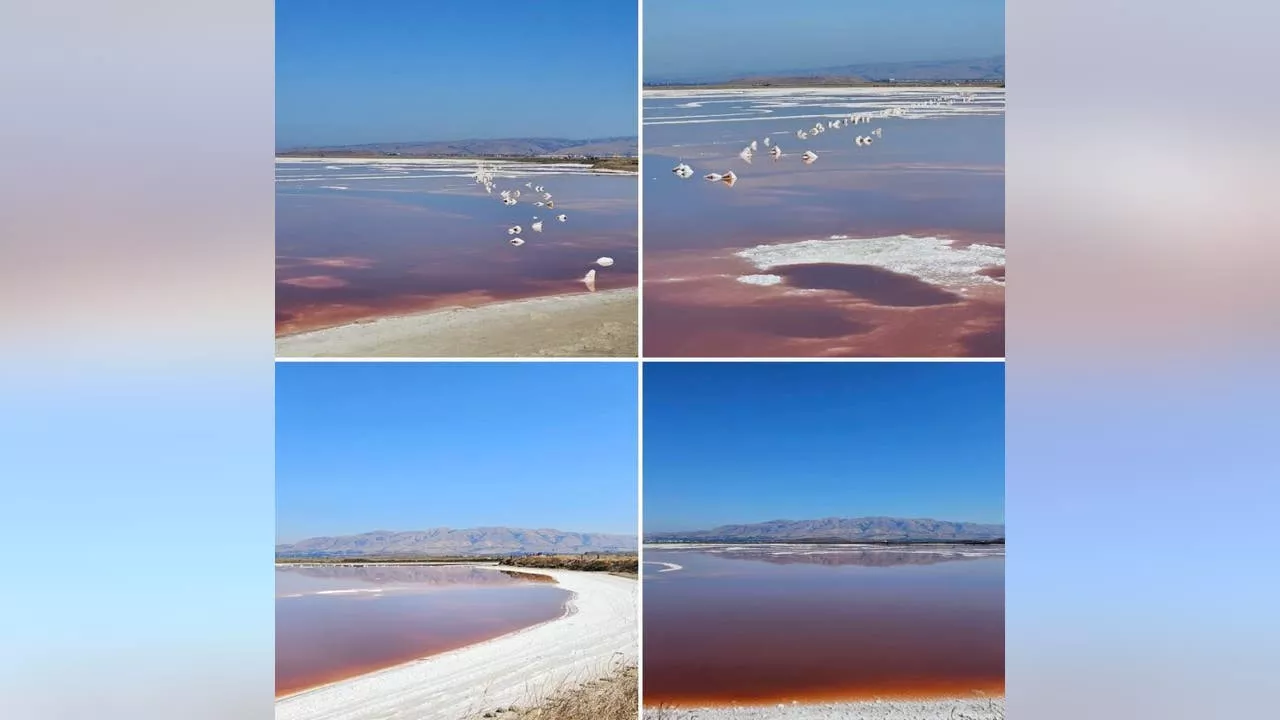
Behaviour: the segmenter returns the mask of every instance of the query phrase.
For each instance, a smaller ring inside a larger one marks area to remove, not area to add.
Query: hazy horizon
[[[793,362],[745,363],[647,363],[644,372],[644,532],[677,532],[780,519],[810,520],[831,517],[886,517],[997,524],[1004,523],[1004,369],[1002,363],[815,363]]]
[[[652,79],[779,72],[857,64],[962,60],[1004,55],[1004,0],[903,0],[892,4],[863,0],[809,0],[802,11],[776,12],[777,4],[760,0],[707,0],[695,4],[673,0],[646,0],[644,8],[644,80]]]
[[[393,533],[420,532],[441,529],[455,530],[498,529],[535,530],[552,530],[582,534],[601,535],[622,535],[631,536],[631,532],[603,531],[573,527],[559,527],[540,525],[513,525],[476,524],[467,526],[455,525],[438,525],[407,528],[399,528],[381,527],[358,531],[318,533],[289,538],[277,536],[276,545],[289,545],[311,539],[327,537],[342,537],[355,536],[374,533]]]
[[[953,517],[940,517],[920,515],[873,515],[865,514],[843,515],[828,515],[806,517],[773,517],[760,519],[723,521],[702,527],[683,527],[660,530],[652,530],[646,527],[646,532],[677,532],[711,530],[718,527],[738,525],[751,525],[780,522],[804,522],[831,519],[855,519],[883,517],[906,520],[931,520],[945,522],[1004,525],[1003,518],[999,520],[972,520],[967,518]]]
[[[618,135],[583,137],[573,136],[553,136],[549,135],[525,136],[498,135],[488,136],[446,137],[427,137],[375,140],[351,143],[325,143],[281,144],[276,147],[277,151],[286,151],[297,148],[322,147],[358,147],[376,145],[479,142],[514,141],[557,141],[592,142],[596,141],[638,139],[638,133],[627,135]]]

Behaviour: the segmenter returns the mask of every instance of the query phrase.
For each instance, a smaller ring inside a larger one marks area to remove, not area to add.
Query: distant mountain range
[[[755,86],[764,85],[806,85],[900,82],[984,81],[989,82],[1002,82],[1005,77],[1005,56],[936,61],[921,61],[853,64],[818,68],[792,69],[731,75],[693,75],[646,79],[646,85],[698,85],[702,84]]]
[[[754,542],[971,542],[1004,540],[1004,525],[991,524],[883,517],[831,518],[798,521],[778,520],[752,524],[727,525],[705,530],[647,533],[645,537],[646,542],[672,542],[676,541],[749,543]]]
[[[637,539],[632,535],[569,532],[551,529],[527,529],[500,527],[483,527],[468,529],[436,528],[427,530],[402,532],[377,531],[354,535],[312,538],[293,543],[276,545],[276,555],[280,557],[346,557],[400,555],[505,555],[523,553],[566,553],[636,551]]]
[[[334,157],[379,155],[413,157],[452,157],[503,156],[507,157],[568,156],[594,157],[633,156],[638,155],[638,138],[632,136],[589,139],[537,138],[471,139],[444,141],[412,141],[333,146],[312,146],[288,148],[277,152],[279,156],[317,156]]]

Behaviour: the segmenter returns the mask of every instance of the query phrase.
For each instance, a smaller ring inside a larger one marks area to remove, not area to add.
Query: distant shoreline
[[[506,162],[536,164],[575,164],[590,167],[594,169],[638,173],[639,158],[634,156],[550,156],[463,154],[418,153],[410,152],[395,154],[336,150],[330,151],[314,150],[276,152],[276,160],[295,160],[340,161],[347,160],[393,162],[409,160],[441,160],[491,162]]]
[[[774,80],[765,79],[709,83],[644,83],[641,90],[758,89],[854,88],[893,88],[902,89],[925,88],[952,88],[1005,89],[1005,82],[992,80],[956,81],[957,80],[891,82],[885,81],[860,81],[849,79],[826,79],[781,78]]]

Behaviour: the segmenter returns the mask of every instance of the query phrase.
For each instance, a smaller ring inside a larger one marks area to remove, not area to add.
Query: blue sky
[[[646,0],[644,7],[644,77],[653,78],[793,70],[861,63],[960,59],[1004,54],[1004,0],[808,0],[790,4],[767,0]]]
[[[644,530],[649,531],[706,529],[720,524],[878,515],[976,522],[1003,522],[1004,402],[1002,363],[767,363],[648,363],[644,372]]]
[[[276,106],[277,146],[511,137],[555,137],[582,138],[637,135],[637,5],[629,0],[541,0],[537,2],[478,2],[474,0],[276,0]]]
[[[636,533],[637,516],[637,372],[634,363],[279,363],[276,382],[277,538],[281,543],[321,535],[449,527],[504,526],[594,532]]]

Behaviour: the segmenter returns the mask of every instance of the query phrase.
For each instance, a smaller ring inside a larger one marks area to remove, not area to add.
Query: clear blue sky
[[[960,59],[1004,54],[1004,0],[808,0],[784,4],[773,0],[646,0],[644,4],[644,72],[646,78],[693,76],[804,69],[860,63]]]
[[[518,2],[463,0],[276,0],[276,102],[277,146],[513,137],[565,137],[570,139],[637,135],[638,8],[632,0],[545,0]]]
[[[890,363],[868,362],[812,363],[663,363],[647,363],[644,374],[644,530],[651,531],[707,529],[722,524],[831,517],[888,516],[976,522],[1003,522],[1004,404],[1003,363]]]
[[[277,539],[287,543],[311,536],[448,527],[502,526],[592,532],[636,533],[637,529],[637,371],[634,363],[280,363],[277,367]]]

